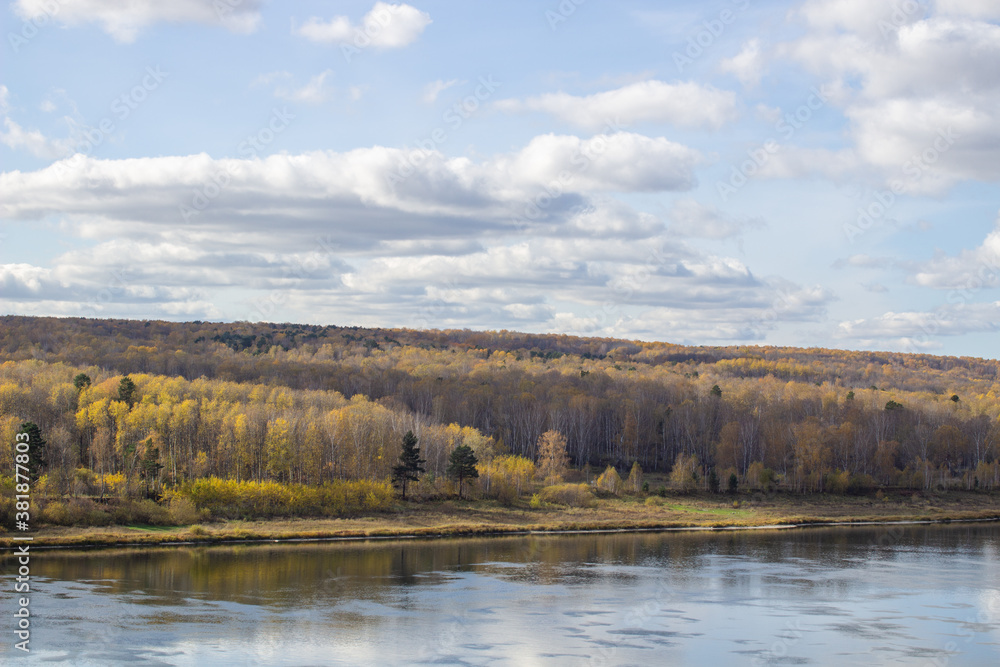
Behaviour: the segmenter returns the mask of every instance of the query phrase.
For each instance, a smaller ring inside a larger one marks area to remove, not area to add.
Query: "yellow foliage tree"
[[[542,434],[537,442],[538,460],[538,474],[546,484],[557,484],[563,481],[568,470],[569,462],[566,437],[556,430],[549,430]]]

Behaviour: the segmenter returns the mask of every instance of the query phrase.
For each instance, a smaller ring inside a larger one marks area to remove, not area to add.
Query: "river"
[[[10,606],[15,575],[10,553],[2,561],[5,614],[3,662],[54,665],[391,665],[395,664],[472,665],[1000,665],[1000,524],[973,524],[846,527],[785,530],[595,534],[482,538],[34,551],[31,560],[31,654],[15,651]]]

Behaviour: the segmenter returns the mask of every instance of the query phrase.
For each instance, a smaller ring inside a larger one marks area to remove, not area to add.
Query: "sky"
[[[389,3],[243,0],[13,0],[0,13],[0,313],[142,319],[277,322],[419,328],[507,329],[712,345],[750,344],[885,350],[996,358],[1000,300],[1000,4],[993,0],[617,1],[581,0]]]

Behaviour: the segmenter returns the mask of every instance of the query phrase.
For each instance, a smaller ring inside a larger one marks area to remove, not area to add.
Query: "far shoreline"
[[[0,549],[7,552],[29,543],[33,550],[85,548],[131,548],[147,546],[203,546],[278,543],[350,542],[423,539],[587,535],[662,532],[711,532],[803,529],[825,527],[858,527],[1000,522],[1000,499],[990,495],[960,493],[958,497],[932,498],[938,506],[898,504],[878,505],[865,498],[835,499],[821,496],[795,499],[791,502],[772,499],[750,503],[748,509],[730,509],[714,499],[684,497],[665,499],[666,507],[654,507],[629,501],[599,501],[596,506],[585,508],[550,507],[539,511],[480,502],[441,501],[408,504],[386,513],[346,518],[277,518],[254,521],[227,520],[184,526],[45,527],[31,534],[32,541],[14,540],[11,533],[0,534]]]

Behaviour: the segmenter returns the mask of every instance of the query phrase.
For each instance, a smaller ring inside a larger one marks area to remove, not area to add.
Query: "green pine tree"
[[[708,480],[710,491],[713,493],[719,493],[720,489],[720,481],[715,469],[713,467],[710,471]]]
[[[406,487],[408,481],[417,482],[419,473],[426,472],[423,465],[426,461],[420,457],[420,452],[417,446],[418,438],[409,430],[402,439],[402,452],[399,458],[399,464],[394,466],[392,470],[392,483],[401,487],[403,500],[406,500]]]
[[[26,422],[21,425],[18,435],[27,434],[27,440],[22,436],[15,439],[19,443],[28,442],[28,473],[30,481],[37,481],[41,474],[41,470],[47,466],[47,462],[46,442],[42,436],[40,429],[34,422]]]
[[[128,375],[127,375],[122,378],[119,384],[118,392],[119,400],[127,404],[130,410],[134,406],[135,400],[136,385],[134,383]]]
[[[479,478],[479,473],[476,466],[478,462],[473,450],[467,445],[458,445],[449,457],[449,463],[446,472],[449,477],[458,481],[459,485],[459,497],[461,500],[463,486],[465,479]]]

